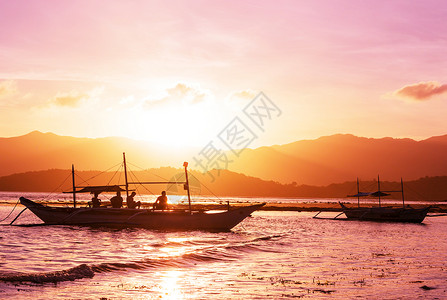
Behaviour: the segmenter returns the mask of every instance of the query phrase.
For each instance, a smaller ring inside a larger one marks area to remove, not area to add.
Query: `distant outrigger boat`
[[[355,220],[392,222],[398,222],[421,223],[425,218],[430,209],[430,206],[423,208],[416,209],[409,206],[406,207],[404,201],[403,182],[401,178],[401,190],[397,191],[380,191],[380,181],[378,176],[378,191],[369,193],[361,192],[359,190],[359,182],[357,178],[357,195],[348,195],[348,197],[358,197],[358,207],[349,208],[339,201],[339,203],[347,219]],[[381,197],[390,195],[391,192],[402,192],[402,207],[381,207]],[[368,196],[377,197],[379,206],[377,207],[360,207],[360,197],[366,197]]]
[[[47,225],[79,225],[100,226],[123,227],[142,227],[150,229],[165,230],[195,230],[228,231],[241,222],[252,213],[264,205],[264,203],[232,209],[228,206],[228,210],[222,212],[194,211],[191,207],[191,200],[187,168],[188,162],[184,163],[186,182],[128,182],[125,155],[123,152],[125,179],[125,190],[120,187],[124,185],[76,187],[74,177],[74,166],[72,166],[73,190],[69,193],[73,193],[73,207],[55,207],[43,205],[20,196],[20,202],[26,207],[10,224],[14,222],[24,210],[29,209]],[[76,208],[76,193],[110,192],[123,191],[128,195],[129,189],[129,184],[183,184],[188,196],[189,210],[160,210],[146,209],[112,208],[101,207],[97,208],[81,207]],[[78,191],[77,188],[83,188]]]

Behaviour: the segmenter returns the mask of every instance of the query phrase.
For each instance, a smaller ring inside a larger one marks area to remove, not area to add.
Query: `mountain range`
[[[115,164],[122,162],[122,153],[126,152],[131,159],[133,163],[143,168],[152,167],[158,167],[170,165],[182,166],[184,157],[176,151],[154,144],[120,137],[94,138],[81,138],[57,135],[52,133],[43,133],[36,130],[26,135],[8,138],[0,138],[0,176],[9,175],[14,173],[52,169],[69,169],[73,163],[76,169],[83,170],[106,170]]]
[[[447,135],[433,137],[419,141],[410,139],[382,138],[378,139],[359,137],[348,134],[339,134],[311,140],[303,140],[291,143],[243,150],[239,157],[233,157],[227,170],[268,181],[275,181],[283,184],[300,185],[315,185],[320,186],[354,180],[357,176],[364,180],[373,180],[380,174],[382,180],[398,181],[402,177],[407,181],[427,176],[440,176],[447,175]],[[0,138],[0,177],[23,172],[53,169],[69,169],[73,163],[78,170],[106,170],[114,164],[121,161],[123,151],[133,164],[146,168],[158,168],[164,166],[180,167],[184,161],[188,160],[199,151],[191,148],[168,149],[159,145],[117,137],[101,138],[96,139],[61,136],[51,133],[43,133],[35,131],[26,135],[8,138]]]
[[[419,141],[408,139],[383,138],[379,139],[359,137],[348,134],[338,134],[324,137],[313,140],[303,140],[288,144],[254,149],[245,149],[240,156],[230,165],[229,169],[238,172],[268,180],[272,179],[284,183],[296,182],[300,184],[323,185],[334,183],[355,180],[357,176],[364,180],[376,179],[379,174],[381,179],[398,181],[402,177],[406,180],[413,180],[427,176],[438,176],[447,175],[447,135],[433,137]]]

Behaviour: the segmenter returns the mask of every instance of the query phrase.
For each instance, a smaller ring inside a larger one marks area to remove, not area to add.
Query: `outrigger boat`
[[[100,226],[123,227],[141,227],[150,229],[165,230],[197,230],[220,231],[229,231],[243,220],[265,204],[264,203],[231,209],[229,205],[227,211],[214,212],[201,210],[197,211],[192,210],[187,168],[188,162],[184,163],[185,174],[186,182],[128,182],[125,155],[123,152],[124,163],[125,183],[125,190],[120,187],[124,185],[76,187],[74,178],[74,166],[72,166],[73,190],[69,192],[73,194],[73,207],[55,207],[43,205],[20,196],[20,202],[26,207],[10,224],[14,222],[24,210],[29,209],[47,225],[77,225]],[[98,207],[100,208],[76,207],[76,194],[84,192],[108,192],[125,191],[128,196],[129,188],[129,184],[183,184],[188,196],[189,210],[165,210],[143,209],[118,208]]]
[[[358,197],[358,207],[348,207],[339,201],[339,203],[347,219],[356,220],[390,222],[398,222],[421,223],[425,218],[431,207],[430,206],[422,208],[413,208],[408,205],[406,207],[404,201],[403,182],[401,178],[401,190],[397,191],[380,191],[380,181],[378,177],[378,191],[368,193],[359,191],[359,182],[357,178],[357,194],[353,195],[348,195],[348,197]],[[381,197],[387,196],[392,192],[401,192],[402,198],[402,207],[381,207]],[[367,196],[377,197],[379,206],[377,207],[360,207],[360,197],[369,197]]]

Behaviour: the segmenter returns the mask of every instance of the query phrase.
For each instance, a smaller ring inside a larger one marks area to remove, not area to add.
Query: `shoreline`
[[[317,212],[321,211],[330,212],[343,212],[338,202],[333,202],[291,203],[269,202],[257,210],[263,211],[276,211]],[[225,210],[229,209],[227,204],[192,203],[193,210]],[[430,210],[431,213],[447,213],[447,204],[434,204]],[[230,209],[254,204],[256,203],[240,202],[230,203]],[[63,203],[54,201],[39,202],[45,205],[63,206],[67,206],[67,202]],[[185,210],[189,208],[188,204],[177,204],[170,206],[174,209]],[[417,204],[406,205],[406,207],[420,208],[427,207],[427,204]],[[15,203],[0,201],[0,206],[14,206]],[[144,203],[142,205],[142,209],[151,209],[153,204]],[[345,203],[346,206],[351,207],[356,207],[356,203]],[[85,207],[87,203],[80,202],[78,207]],[[378,205],[363,205],[363,207],[369,207],[376,206]],[[402,207],[398,205],[391,205],[394,207]],[[19,203],[18,207],[23,207]],[[107,205],[108,201],[103,203]]]
[[[278,211],[317,212],[321,211],[326,212],[343,212],[338,202],[326,203],[321,203],[315,202],[317,203],[266,203],[266,205],[258,209],[260,211]],[[202,205],[198,204],[193,206],[197,209],[211,210],[219,208],[220,209],[227,209],[227,205],[208,205],[210,204]],[[430,212],[435,213],[447,213],[447,204],[439,204],[430,208]],[[415,208],[421,208],[426,207],[429,205],[419,204],[413,204],[409,206]],[[232,208],[243,206],[247,204],[240,203],[235,204],[230,204],[230,208]],[[349,203],[344,205],[348,207],[356,207],[356,204]],[[364,205],[364,207],[376,207],[379,205]],[[399,205],[393,205],[393,207],[399,207]],[[183,208],[187,208],[186,204]],[[406,207],[409,207],[407,204]]]

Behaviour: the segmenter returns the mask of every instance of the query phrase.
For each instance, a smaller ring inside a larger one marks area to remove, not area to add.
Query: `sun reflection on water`
[[[186,254],[190,251],[191,251],[192,247],[185,244],[190,241],[193,239],[190,237],[184,236],[178,237],[171,237],[167,238],[167,242],[165,247],[160,248],[161,255],[159,256],[164,257],[175,257],[180,256]]]
[[[168,240],[170,242],[182,243],[187,241],[192,240],[192,238],[187,236],[182,236],[184,237],[169,237]]]
[[[182,293],[178,284],[180,278],[184,272],[177,270],[169,270],[164,272],[160,272],[156,275],[161,279],[159,286],[160,296],[163,299],[184,299],[184,295]]]

